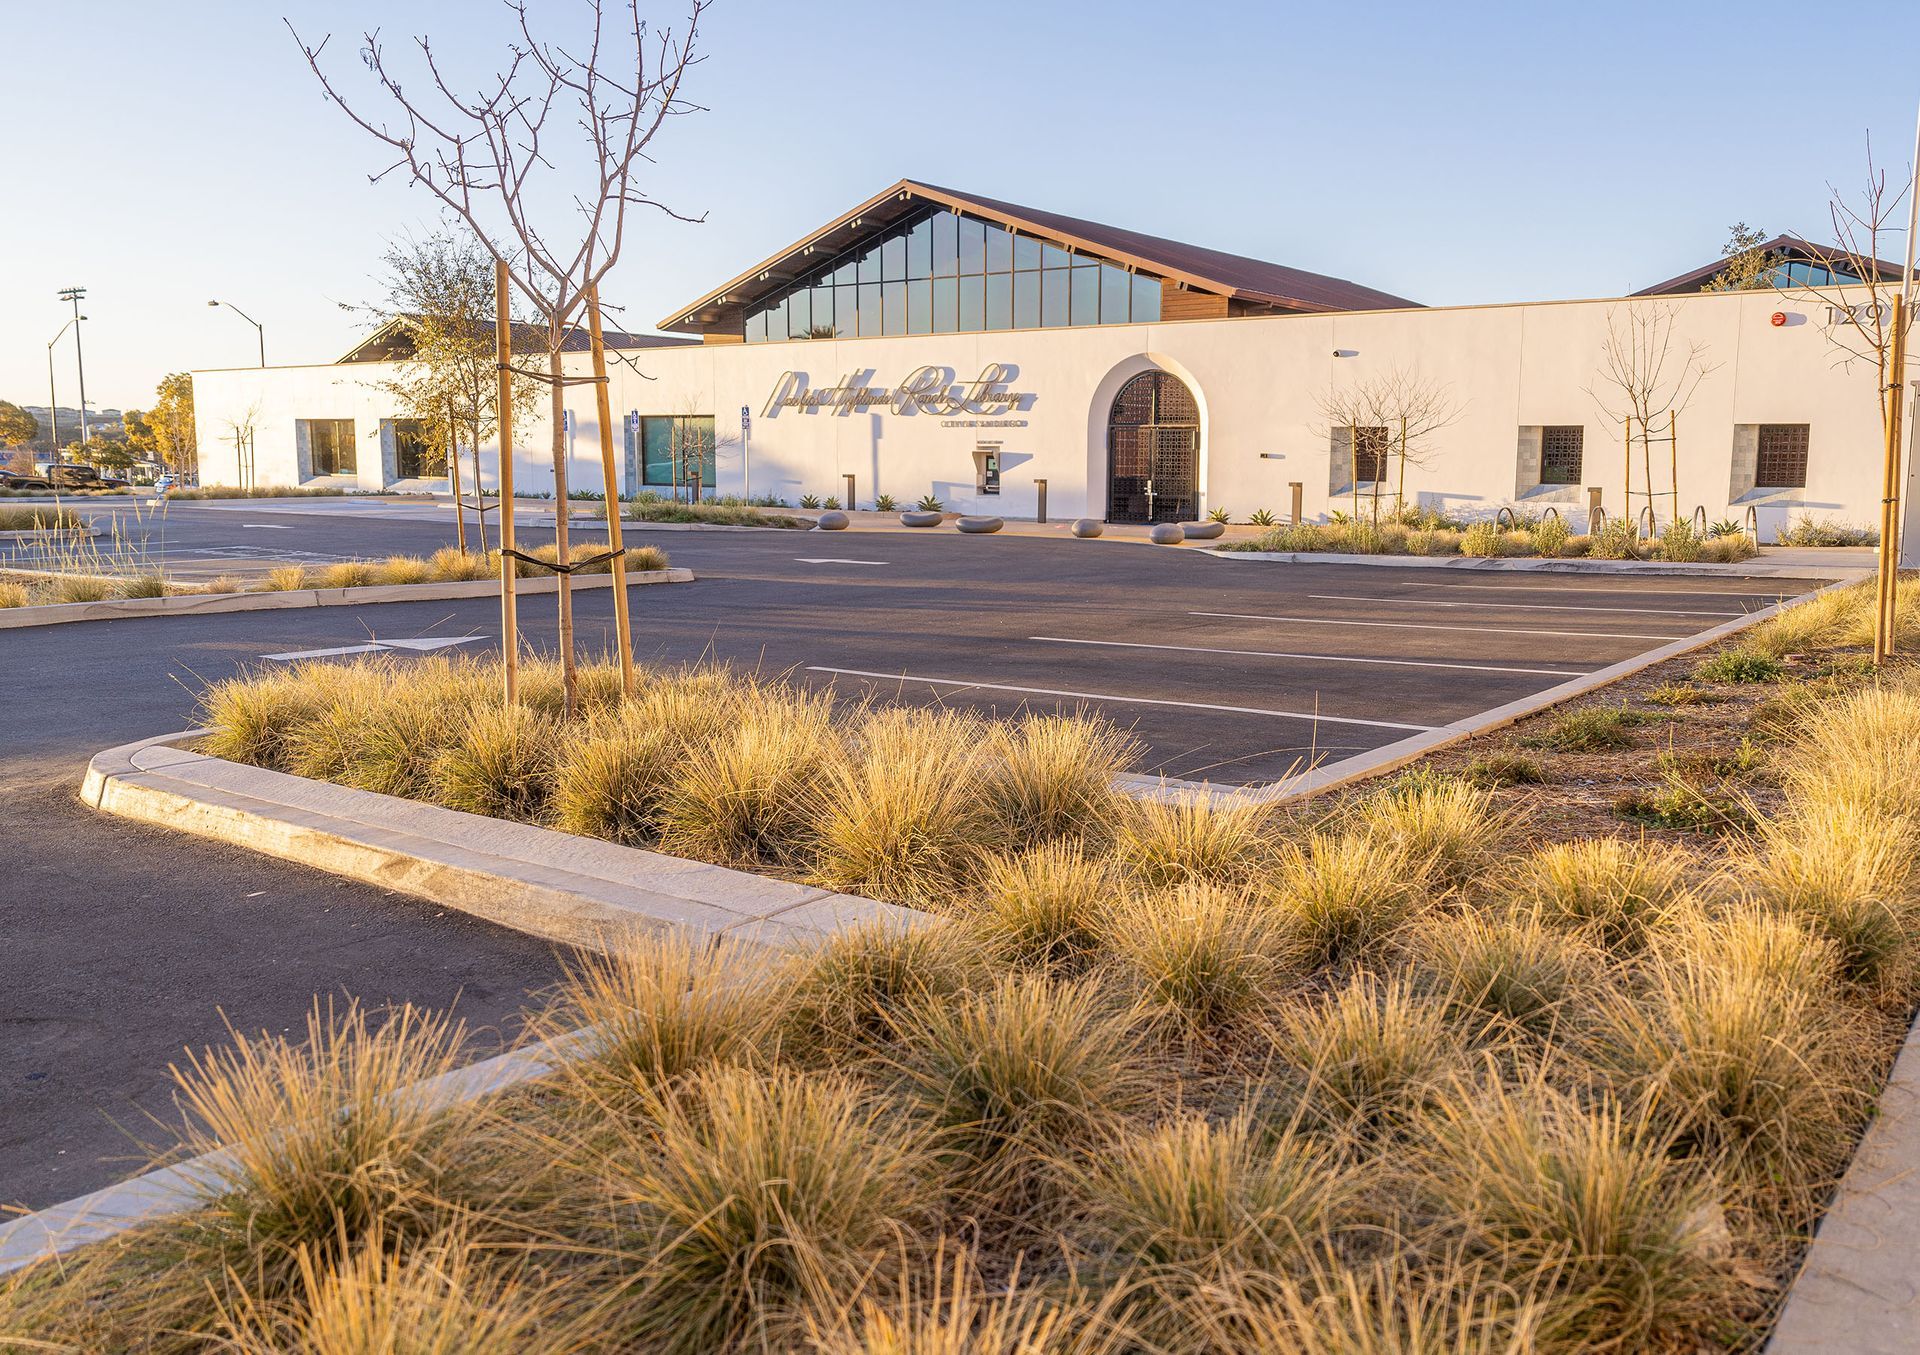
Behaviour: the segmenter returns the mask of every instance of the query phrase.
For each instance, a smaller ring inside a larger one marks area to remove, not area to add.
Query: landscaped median
[[[390,602],[443,600],[488,596],[499,590],[499,554],[475,555],[448,547],[428,559],[396,555],[383,560],[347,561],[317,568],[294,565],[276,567],[255,581],[227,577],[198,585],[180,585],[153,571],[125,575],[0,571],[0,629],[152,615],[204,614],[319,606],[356,606]],[[667,552],[650,546],[628,549],[625,559],[628,586],[693,582],[693,571],[669,567]],[[558,578],[530,563],[516,562],[517,592],[530,595],[556,591]],[[610,564],[590,565],[574,577],[575,589],[611,587]],[[551,545],[527,553],[548,561],[558,558]]]
[[[75,1349],[328,1349],[331,1332],[435,1332],[443,1348],[527,1350],[1749,1350],[1762,1341],[1878,1095],[1920,990],[1920,665],[1872,672],[1859,656],[1871,593],[1831,591],[1725,643],[1386,779],[1275,806],[1191,796],[1145,802],[1112,789],[1136,754],[1126,735],[1095,719],[978,720],[960,713],[846,706],[782,681],[711,670],[648,672],[630,703],[610,668],[584,673],[585,716],[562,720],[555,673],[528,663],[521,707],[502,707],[486,668],[458,660],[294,667],[212,688],[197,748],[124,751],[117,777],[129,802],[201,788],[165,813],[190,829],[265,806],[310,835],[352,818],[368,841],[352,870],[431,897],[451,876],[379,864],[427,836],[508,861],[537,844],[567,853],[545,861],[629,889],[706,856],[742,898],[834,895],[838,913],[800,947],[754,945],[751,925],[602,933],[534,1025],[542,1038],[586,1027],[594,1036],[477,1099],[412,1094],[457,1065],[459,1032],[428,1013],[318,1015],[304,1037],[260,1036],[196,1056],[180,1074],[190,1151],[226,1149],[189,1193],[195,1206],[22,1273],[0,1295],[0,1328]]]

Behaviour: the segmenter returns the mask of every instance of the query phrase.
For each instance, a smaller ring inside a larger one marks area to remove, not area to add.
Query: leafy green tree
[[[11,448],[24,448],[39,435],[40,427],[37,419],[19,406],[8,401],[0,400],[0,446]]]
[[[1767,238],[1763,230],[1750,227],[1743,220],[1730,227],[1729,239],[1722,252],[1727,261],[1722,270],[1706,283],[1702,290],[1712,292],[1722,292],[1763,289],[1774,284],[1774,271],[1782,261],[1780,255],[1761,246]]]
[[[156,402],[143,418],[152,433],[154,449],[161,461],[177,474],[193,474],[197,472],[197,445],[194,410],[193,382],[189,373],[167,374],[156,387]]]
[[[122,416],[125,443],[137,459],[153,458],[157,452],[154,431],[144,412],[134,409],[125,410]]]

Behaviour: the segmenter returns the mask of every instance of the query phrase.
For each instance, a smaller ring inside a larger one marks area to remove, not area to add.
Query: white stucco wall
[[[1329,491],[1329,440],[1322,408],[1328,392],[1399,368],[1448,385],[1460,416],[1433,438],[1427,464],[1408,469],[1408,497],[1479,517],[1515,501],[1518,430],[1524,425],[1584,424],[1583,484],[1601,487],[1609,513],[1622,507],[1621,427],[1600,409],[1611,398],[1600,371],[1609,314],[1637,306],[1672,307],[1676,350],[1700,342],[1711,369],[1678,421],[1681,512],[1703,505],[1710,518],[1743,516],[1749,501],[1728,493],[1737,424],[1811,424],[1810,470],[1804,492],[1753,498],[1768,536],[1798,512],[1867,524],[1878,517],[1881,434],[1871,365],[1838,363],[1822,303],[1761,292],[1635,301],[1588,301],[888,338],[634,350],[611,374],[617,464],[623,465],[626,414],[712,413],[720,436],[718,493],[839,496],[851,471],[863,504],[884,491],[904,505],[930,492],[953,510],[1032,516],[1037,476],[1049,479],[1051,518],[1106,515],[1106,408],[1125,377],[1155,365],[1186,379],[1202,409],[1201,512],[1223,506],[1238,519],[1261,507],[1286,515],[1290,481],[1302,481],[1309,518],[1342,506]],[[195,372],[202,480],[237,482],[231,427],[253,413],[255,484],[296,483],[295,419],[354,418],[360,451],[352,488],[384,489],[379,437],[392,403],[377,387],[391,369],[369,364]],[[848,382],[892,389],[924,365],[950,369],[955,383],[968,384],[992,363],[1009,369],[1005,390],[1031,394],[1018,410],[952,419],[921,411],[768,408],[769,398],[789,371],[815,390]],[[574,488],[602,488],[591,385],[568,390],[574,425],[569,476]],[[517,432],[516,488],[531,493],[553,489],[545,417]],[[995,499],[975,496],[973,450],[981,438],[1001,442],[1004,492]],[[1522,499],[1585,510],[1585,492]],[[1665,447],[1655,447],[1655,489],[1666,485]],[[744,459],[738,420],[743,404],[753,412]],[[585,356],[569,357],[569,371],[584,373]],[[493,449],[486,450],[486,481],[493,484]],[[951,426],[976,416],[992,427]]]

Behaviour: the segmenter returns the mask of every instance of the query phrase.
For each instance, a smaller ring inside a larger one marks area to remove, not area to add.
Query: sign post
[[[751,501],[749,449],[749,443],[751,419],[749,406],[743,404],[740,408],[740,422],[743,468],[743,498]]]

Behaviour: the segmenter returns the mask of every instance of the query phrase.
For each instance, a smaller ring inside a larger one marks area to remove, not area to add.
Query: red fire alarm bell
[[[1787,318],[1785,313],[1777,311],[1771,314],[1770,323],[1773,327],[1783,327],[1786,323]]]

